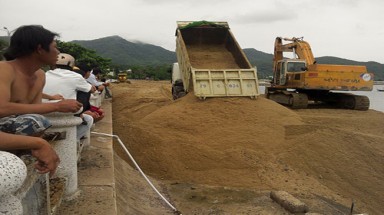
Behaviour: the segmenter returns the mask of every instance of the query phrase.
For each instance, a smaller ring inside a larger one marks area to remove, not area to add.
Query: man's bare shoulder
[[[0,61],[0,76],[2,79],[6,78],[10,78],[14,77],[15,73],[15,71],[14,67],[11,65],[12,64],[6,61]]]
[[[38,82],[38,83],[42,83],[43,88],[44,87],[46,79],[45,72],[43,69],[40,69],[36,71],[35,74],[37,78]]]
[[[6,61],[0,61],[0,69],[3,70],[3,69],[6,70],[14,70],[14,69],[10,62]]]

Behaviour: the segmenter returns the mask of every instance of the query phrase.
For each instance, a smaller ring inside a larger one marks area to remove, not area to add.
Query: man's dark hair
[[[58,34],[50,31],[46,29],[40,25],[25,25],[27,26],[22,26],[17,29],[13,34],[10,39],[10,44],[7,50],[5,51],[4,56],[7,60],[12,60],[16,58],[26,56],[32,54],[38,47],[39,44],[44,50],[49,51],[49,46],[55,38],[55,37],[59,36]]]
[[[80,69],[76,70],[78,69],[72,71],[74,71],[75,72],[81,75],[83,76],[81,77],[85,77],[86,72]]]
[[[97,75],[101,73],[101,69],[97,67],[95,68],[93,68],[92,73],[95,75]]]
[[[76,64],[77,67],[86,72],[91,71],[92,70],[91,66],[88,66],[88,64],[83,62],[79,62],[81,63]]]

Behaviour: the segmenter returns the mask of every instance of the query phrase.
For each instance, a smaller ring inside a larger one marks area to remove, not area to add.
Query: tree
[[[63,42],[58,40],[57,42],[58,48],[62,53],[66,53],[71,55],[76,59],[76,63],[78,64],[82,63],[87,65],[92,68],[97,67],[101,68],[103,72],[104,71],[107,71],[111,66],[111,59],[107,59],[100,56],[94,51],[83,47],[77,44],[68,42]]]
[[[161,65],[133,65],[128,68],[130,68],[132,72],[128,75],[129,78],[134,79],[143,79],[147,78],[155,80],[170,80],[171,76],[171,65],[167,64],[163,64]]]
[[[4,40],[0,39],[0,60],[4,59],[3,58],[3,55],[6,49],[9,45],[8,42],[7,42]]]

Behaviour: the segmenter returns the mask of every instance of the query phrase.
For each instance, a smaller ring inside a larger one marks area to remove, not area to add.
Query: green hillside
[[[257,72],[259,80],[260,79],[264,79],[268,77],[268,76],[272,76],[272,67],[273,55],[262,52],[255,49],[251,49],[249,48],[243,50],[251,64],[257,67]]]
[[[170,64],[176,61],[176,57],[174,52],[165,49],[161,47],[149,44],[141,43],[136,43],[130,42],[118,36],[111,36],[107,37],[88,41],[80,40],[70,41],[84,47],[96,51],[101,57],[112,59],[112,63],[120,65],[149,65],[166,64]]]
[[[144,66],[149,65],[162,65],[167,64],[171,65],[172,63],[177,61],[175,52],[167,50],[159,46],[142,43],[136,43],[128,41],[118,36],[112,36],[93,40],[76,40],[71,42],[78,44],[86,48],[96,51],[97,54],[103,57],[112,59],[112,63],[118,65],[123,65],[127,66],[138,65]],[[365,62],[361,62],[335,57],[326,56],[315,58],[319,64],[359,65],[363,65],[366,66],[368,71],[374,73],[376,81],[384,81],[384,65],[373,61]],[[257,50],[252,48],[243,49],[251,64],[257,66],[259,78],[266,78],[272,75],[272,63],[273,55],[263,52]]]
[[[124,65],[147,65],[170,64],[177,61],[175,53],[158,46],[142,43],[136,43],[130,42],[118,36],[113,36],[87,41],[71,41],[90,49],[95,50],[100,56],[112,59],[113,64]],[[266,78],[272,75],[272,65],[273,55],[263,52],[257,50],[252,48],[243,49],[251,64],[257,66],[258,74],[258,78]],[[323,64],[355,65],[363,65],[367,66],[368,71],[375,74],[375,80],[384,80],[384,65],[376,62],[361,62],[335,57],[330,57],[322,57],[316,58],[317,62]]]

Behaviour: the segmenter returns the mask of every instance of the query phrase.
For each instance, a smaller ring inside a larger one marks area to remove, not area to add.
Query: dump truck
[[[176,38],[176,47],[177,61],[172,70],[172,93],[174,99],[180,98],[190,92],[193,92],[195,96],[201,99],[205,99],[209,97],[247,96],[255,99],[259,94],[257,74],[256,67],[252,67],[246,56],[236,40],[229,27],[227,22],[189,21],[177,21]]]
[[[343,65],[317,64],[311,49],[309,43],[303,40],[303,37],[297,38],[287,38],[277,37],[275,40],[273,66],[273,79],[270,87],[266,87],[265,93],[266,97],[279,103],[294,108],[307,108],[309,104],[325,105],[329,107],[333,107],[358,110],[368,110],[370,102],[368,96],[357,95],[339,91],[372,91],[373,87],[373,74],[368,72],[365,66],[351,65]],[[288,58],[284,57],[285,52],[293,53],[293,58]],[[287,42],[283,45],[283,40]]]

